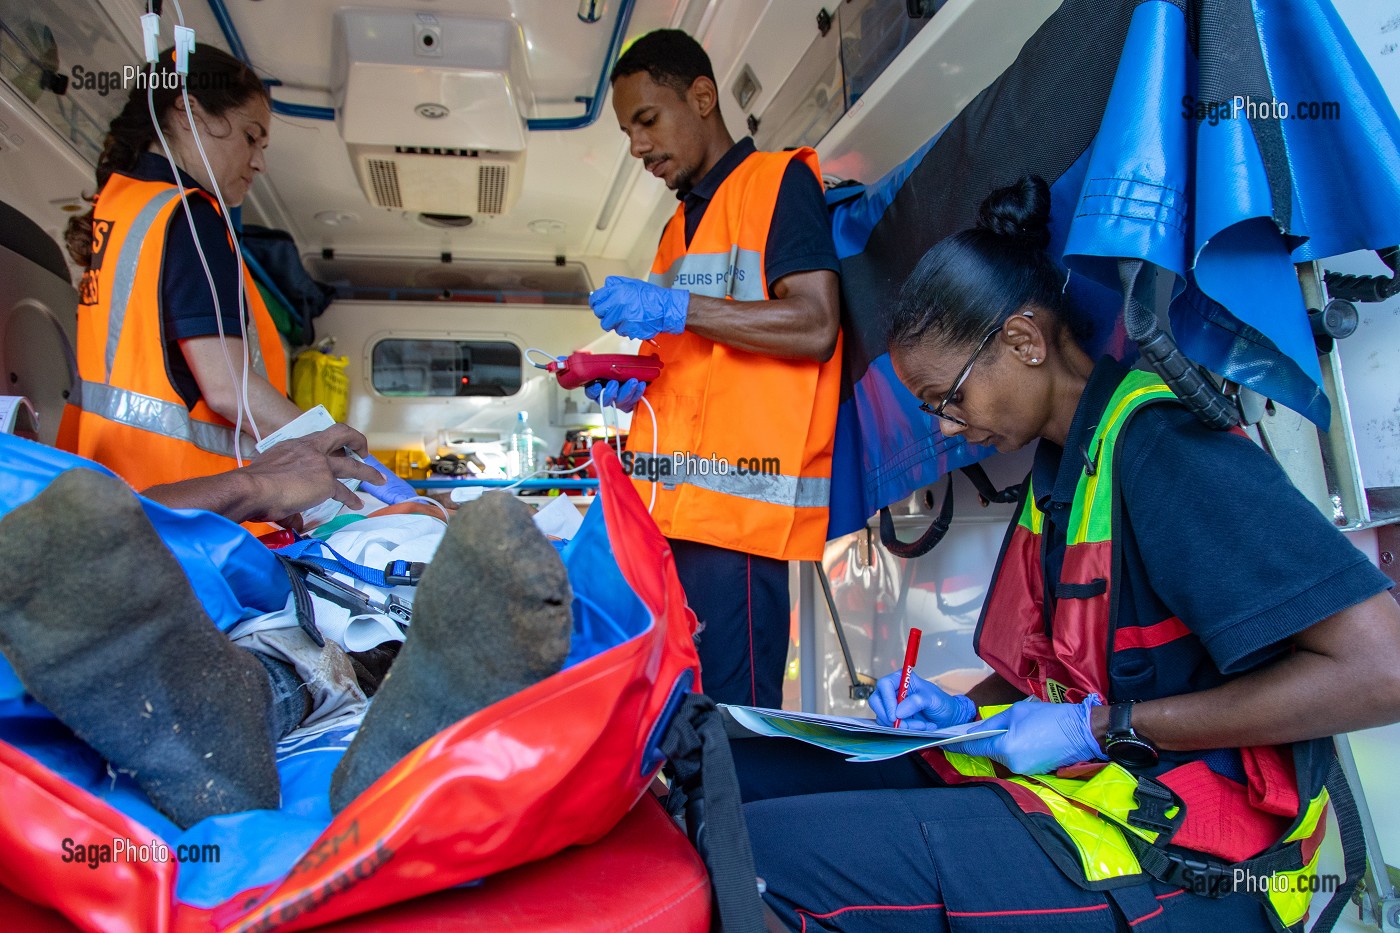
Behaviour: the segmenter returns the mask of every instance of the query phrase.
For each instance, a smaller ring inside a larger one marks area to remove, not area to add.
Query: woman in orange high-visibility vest
[[[1400,720],[1400,610],[1386,591],[1390,583],[1292,484],[1276,463],[1242,433],[1213,431],[1197,420],[1156,374],[1089,356],[1064,288],[1065,274],[1049,253],[1050,192],[1043,179],[1027,178],[986,198],[977,225],[931,248],[907,281],[891,321],[891,363],[944,435],[1007,451],[1039,442],[992,579],[974,645],[993,672],[964,695],[951,695],[915,675],[901,699],[899,671],[882,679],[870,701],[878,721],[918,731],[969,725],[998,733],[879,763],[849,763],[827,751],[776,739],[733,742],[756,867],[768,903],[792,929],[859,931],[950,930],[1301,931],[1315,891],[1335,890],[1317,872],[1327,801],[1344,788],[1328,736]]]
[[[202,45],[190,57],[188,114],[177,82],[160,77],[174,72],[172,55],[161,55],[154,79],[136,85],[109,130],[97,167],[98,192],[91,212],[70,221],[67,237],[70,256],[86,269],[80,287],[77,351],[81,384],[80,407],[68,413],[63,441],[77,452],[111,468],[137,488],[215,473],[236,467],[232,428],[239,419],[245,348],[248,352],[248,404],[241,420],[244,435],[271,433],[301,413],[286,396],[286,357],[278,333],[246,270],[242,269],[215,191],[229,210],[242,204],[256,175],[262,172],[270,122],[269,98],[259,78],[246,65],[215,47]],[[152,107],[179,173],[176,177],[150,114]],[[208,158],[207,168],[196,146],[196,132]],[[251,456],[251,445],[244,441],[243,457]]]
[[[122,112],[112,121],[96,170],[98,190],[90,213],[70,221],[66,241],[74,262],[84,267],[78,313],[78,361],[81,389],[65,413],[59,444],[109,467],[138,489],[227,471],[253,454],[252,441],[279,429],[302,413],[287,397],[287,359],[280,336],[236,248],[224,213],[242,204],[256,176],[264,170],[271,116],[267,91],[252,69],[218,48],[202,44],[189,58],[187,104],[169,50],[134,84]],[[243,436],[235,450],[235,425]]]

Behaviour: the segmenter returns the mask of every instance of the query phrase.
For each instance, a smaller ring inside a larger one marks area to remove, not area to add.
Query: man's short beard
[[[686,196],[694,186],[694,177],[696,169],[692,168],[681,170],[676,174],[674,189],[678,198],[682,198]]]

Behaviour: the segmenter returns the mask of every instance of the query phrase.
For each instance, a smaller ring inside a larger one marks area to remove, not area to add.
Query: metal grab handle
[[[839,614],[834,599],[830,583],[822,562],[813,561],[834,626],[850,682],[849,691],[852,700],[866,700],[873,692],[873,686],[860,681]]]

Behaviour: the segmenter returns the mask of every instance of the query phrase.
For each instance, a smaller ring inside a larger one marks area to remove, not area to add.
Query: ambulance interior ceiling
[[[911,21],[901,0],[603,0],[597,23],[581,21],[574,0],[381,0],[372,7],[400,18],[406,31],[427,17],[470,17],[502,23],[519,39],[520,62],[508,79],[526,124],[583,118],[600,79],[620,15],[627,17],[625,39],[662,27],[679,27],[699,37],[714,61],[724,116],[736,140],[751,131],[764,149],[813,143],[829,175],[871,182],[918,147],[999,73],[1058,3],[1046,0],[921,0],[933,16]],[[675,198],[632,157],[606,97],[591,124],[575,129],[527,129],[523,134],[523,180],[516,200],[499,214],[469,213],[470,222],[423,217],[424,210],[386,209],[371,202],[357,177],[351,151],[337,121],[275,113],[266,170],[245,205],[244,220],[290,231],[315,272],[323,250],[333,250],[338,270],[368,258],[440,259],[554,262],[561,255],[595,287],[607,273],[643,274]],[[122,89],[93,87],[98,75],[136,61],[143,0],[0,0],[0,180],[5,198],[56,236],[93,183],[91,166],[107,122],[121,105]],[[182,0],[183,15],[202,42],[231,46],[215,14],[224,14],[258,73],[278,82],[272,91],[278,103],[325,114],[336,105],[336,19],[344,0]],[[384,125],[412,127],[416,100],[384,99]],[[70,80],[63,97],[44,89],[36,59]],[[165,0],[162,45],[169,43],[175,3]],[[817,27],[824,8],[836,14],[825,36]],[[405,31],[404,67],[416,62]],[[424,145],[406,130],[401,146]]]

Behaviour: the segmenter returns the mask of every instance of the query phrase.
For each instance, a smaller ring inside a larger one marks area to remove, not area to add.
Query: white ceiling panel
[[[477,216],[470,228],[448,231],[424,227],[414,214],[373,207],[361,191],[343,142],[333,122],[276,115],[266,177],[260,180],[250,201],[251,213],[290,230],[304,250],[331,248],[348,254],[439,255],[523,257],[580,256],[593,248],[599,212],[618,172],[631,169],[624,142],[606,100],[598,122],[580,130],[530,131],[526,150],[524,192],[514,209],[500,217]],[[603,20],[589,25],[579,20],[571,0],[421,0],[417,3],[382,2],[374,6],[418,12],[514,18],[526,39],[529,80],[535,101],[534,117],[574,117],[586,111],[574,98],[591,95],[596,87],[621,0],[605,3]],[[285,83],[273,93],[279,101],[330,107],[332,21],[341,4],[335,0],[228,0],[229,14],[251,59],[260,71]],[[681,21],[684,0],[636,0],[627,31],[627,38]],[[650,217],[658,191],[637,192],[639,204],[620,205],[617,212],[638,210]],[[184,0],[187,8],[200,7],[202,19],[208,6],[198,0]],[[617,256],[630,252],[631,242],[616,246]]]
[[[522,196],[511,210],[499,216],[476,215],[467,228],[447,230],[425,226],[416,214],[376,207],[363,194],[335,121],[275,114],[265,174],[255,185],[247,203],[246,219],[289,230],[305,252],[333,249],[340,255],[488,258],[577,259],[618,263],[638,274],[653,251],[664,219],[675,207],[673,195],[629,156],[606,97],[596,123],[580,129],[528,131]],[[816,13],[833,0],[634,0],[625,40],[659,27],[681,27],[697,36],[713,58],[726,122],[736,138],[746,134],[745,117],[730,90],[745,64],[763,85],[748,110],[760,113],[816,36]],[[459,15],[514,20],[524,40],[531,118],[566,118],[583,115],[586,106],[576,99],[595,93],[624,0],[604,0],[602,20],[589,25],[577,19],[577,0],[370,0],[355,7],[395,10],[406,14]],[[273,96],[279,103],[326,109],[331,107],[333,22],[344,0],[178,0],[164,0],[162,45],[178,15],[196,30],[198,43],[231,47],[213,9],[223,7],[245,54],[263,77],[277,81]],[[135,58],[143,0],[51,0],[31,9],[21,0],[0,0],[8,21],[20,10],[59,27],[62,69],[96,56],[88,41],[73,38],[94,23],[106,22],[110,45],[131,48],[117,58]],[[90,101],[114,107],[115,96]]]

